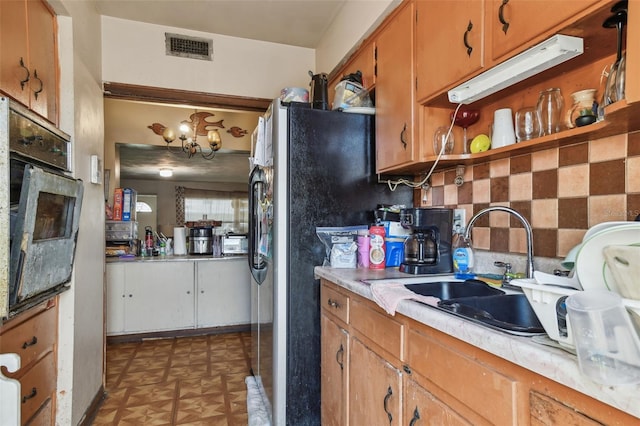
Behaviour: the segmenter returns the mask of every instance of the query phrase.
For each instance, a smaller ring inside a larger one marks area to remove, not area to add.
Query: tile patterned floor
[[[245,377],[249,374],[250,364],[249,352],[251,343],[249,332],[167,339],[147,340],[141,342],[112,344],[107,346],[106,398],[91,425],[203,425],[212,426],[219,425],[230,426],[247,424]]]

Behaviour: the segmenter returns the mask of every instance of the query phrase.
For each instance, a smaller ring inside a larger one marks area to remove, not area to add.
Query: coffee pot
[[[453,272],[452,255],[452,232],[453,210],[442,208],[412,208],[401,210],[400,221],[403,227],[412,231],[405,241],[404,250],[404,260],[401,264],[399,270],[406,273],[415,274],[432,274],[449,273]]]

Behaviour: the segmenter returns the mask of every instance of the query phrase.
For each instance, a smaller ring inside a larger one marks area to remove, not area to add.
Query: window
[[[248,194],[244,192],[215,191],[184,188],[184,197],[185,221],[213,220],[222,222],[221,228],[223,232],[230,231],[240,233],[246,233],[248,229]]]

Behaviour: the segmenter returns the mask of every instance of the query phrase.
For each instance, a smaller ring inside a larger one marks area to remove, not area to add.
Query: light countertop
[[[636,417],[640,418],[640,385],[607,386],[598,384],[581,374],[576,356],[566,351],[537,343],[530,337],[517,336],[494,330],[417,302],[408,300],[404,300],[399,303],[396,312],[408,317],[497,356],[612,406]],[[383,270],[355,269],[341,269],[326,267],[315,267],[316,278],[323,278],[335,283],[350,291],[373,301],[369,285],[361,280],[415,277],[401,272],[395,268]]]

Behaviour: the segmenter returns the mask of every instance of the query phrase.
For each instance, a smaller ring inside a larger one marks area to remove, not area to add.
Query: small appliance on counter
[[[189,250],[189,255],[213,255],[213,229],[210,227],[194,227],[189,229],[189,240],[188,244]]]
[[[248,254],[248,241],[247,234],[226,233],[222,239],[222,255],[227,255]]]
[[[129,255],[140,256],[140,240],[137,239],[138,231],[138,223],[134,221],[121,221],[107,220],[105,223],[105,253],[107,257]]]
[[[411,230],[411,235],[405,240],[404,255],[404,260],[400,265],[399,271],[412,274],[436,274],[453,272],[452,255],[452,234],[453,210],[444,208],[410,208],[401,210],[400,219],[402,226]]]

